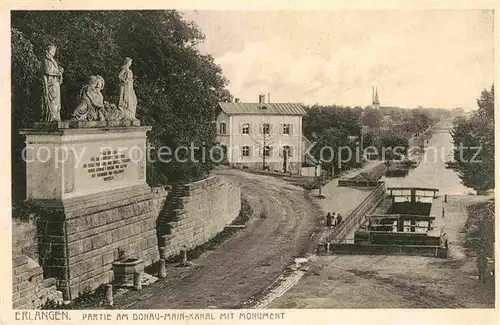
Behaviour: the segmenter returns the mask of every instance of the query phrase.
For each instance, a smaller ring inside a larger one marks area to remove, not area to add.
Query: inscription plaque
[[[99,156],[94,156],[90,158],[90,162],[83,164],[83,168],[90,174],[91,178],[100,178],[106,181],[110,181],[114,179],[118,175],[123,174],[129,163],[132,160],[123,153],[119,153],[116,149],[112,151],[107,149],[102,150]]]

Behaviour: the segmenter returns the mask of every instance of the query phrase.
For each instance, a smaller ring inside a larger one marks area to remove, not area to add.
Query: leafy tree
[[[463,108],[461,108],[457,107],[452,110],[451,114],[456,117],[464,115],[465,112],[464,112]]]
[[[383,133],[380,137],[379,141],[379,155],[387,160],[395,159],[399,159],[401,154],[406,154],[409,144],[408,138],[400,135],[392,131],[388,131]]]
[[[34,122],[40,118],[40,111],[35,108],[41,107],[41,75],[39,72],[42,64],[35,54],[33,46],[23,33],[13,27],[11,37],[12,69],[13,73],[11,77],[11,105],[12,109],[11,130],[11,148],[12,150],[11,159],[12,191],[13,199],[24,198],[26,189],[26,171],[24,162],[22,159],[22,150],[24,147],[24,141],[19,134],[20,129],[28,127]]]
[[[494,163],[494,87],[492,86],[491,90],[483,90],[480,97],[477,101],[478,109],[470,118],[462,117],[456,118],[454,122],[454,127],[451,133],[453,138],[455,148],[454,157],[458,164],[459,175],[464,185],[472,188],[478,191],[488,190],[494,188],[494,180],[495,176]]]
[[[203,148],[210,148],[216,144],[215,128],[213,124],[218,108],[218,102],[231,100],[231,94],[226,90],[227,81],[212,57],[199,52],[198,45],[204,41],[204,36],[195,24],[184,20],[178,11],[146,11],[16,11],[11,13],[12,39],[12,88],[13,152],[20,151],[23,145],[18,130],[27,126],[37,119],[41,99],[40,60],[47,45],[52,42],[59,48],[55,58],[64,69],[64,82],[61,87],[62,107],[62,118],[68,118],[76,106],[78,93],[90,75],[99,74],[107,81],[103,93],[105,100],[116,103],[118,92],[118,74],[125,56],[132,57],[136,92],[138,99],[137,114],[143,124],[154,126],[148,140],[154,148],[152,158],[158,157],[158,146],[169,146],[172,152],[181,146],[199,147],[193,156],[201,158]],[[209,159],[197,159],[186,163],[178,161],[165,162],[148,161],[148,180],[151,184],[187,182],[204,177],[214,165]],[[18,154],[13,160],[13,184],[24,184],[24,180],[19,177],[22,168],[15,164]]]
[[[359,136],[361,131],[361,127],[359,110],[346,107],[334,106],[324,106],[314,105],[308,109],[308,115],[303,119],[304,130],[304,134],[309,140],[317,142],[312,153],[317,160],[322,159],[324,162],[323,166],[334,172],[351,168],[359,165],[356,155],[356,142],[352,142],[348,136]],[[340,148],[346,148],[341,151]]]
[[[374,109],[370,107],[366,107],[363,113],[362,118],[362,123],[363,125],[373,129],[379,129],[381,125],[382,121],[382,115],[380,111],[381,110]]]

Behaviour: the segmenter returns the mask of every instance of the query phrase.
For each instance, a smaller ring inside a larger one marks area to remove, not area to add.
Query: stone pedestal
[[[24,130],[20,132],[26,136],[26,144],[25,153],[27,169],[27,200],[36,204],[49,205],[69,205],[80,199],[86,200],[92,195],[99,195],[107,191],[122,189],[129,189],[135,186],[144,186],[146,182],[146,133],[151,127],[124,126],[110,127],[89,127],[85,128],[78,124],[78,128],[69,128],[70,122],[61,122],[56,124],[37,125],[39,128]]]
[[[40,264],[43,268],[44,277],[53,277],[57,279],[57,287],[63,294],[65,300],[73,300],[88,289],[94,290],[101,284],[111,283],[113,276],[113,263],[119,260],[117,249],[121,249],[143,261],[146,267],[159,259],[156,231],[156,195],[146,183],[146,133],[152,128],[137,126],[138,121],[119,121],[115,123],[99,122],[73,122],[39,123],[34,128],[21,131],[26,137],[27,203],[37,216],[37,229]]]

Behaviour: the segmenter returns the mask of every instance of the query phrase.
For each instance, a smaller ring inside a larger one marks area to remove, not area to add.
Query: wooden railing
[[[368,197],[367,197],[348,215],[344,221],[330,232],[325,235],[322,242],[326,242],[339,243],[345,241],[345,237],[354,230],[358,228],[365,220],[366,214],[373,210],[382,200],[385,195],[385,191],[386,191],[384,182],[380,182],[373,190]]]

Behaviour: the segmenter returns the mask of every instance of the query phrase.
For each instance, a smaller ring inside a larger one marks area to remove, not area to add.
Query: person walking
[[[340,216],[340,212],[337,216],[337,225],[340,225],[341,224],[343,220],[341,214]]]
[[[332,227],[332,222],[333,218],[330,212],[328,212],[326,218],[326,224],[328,228]]]

